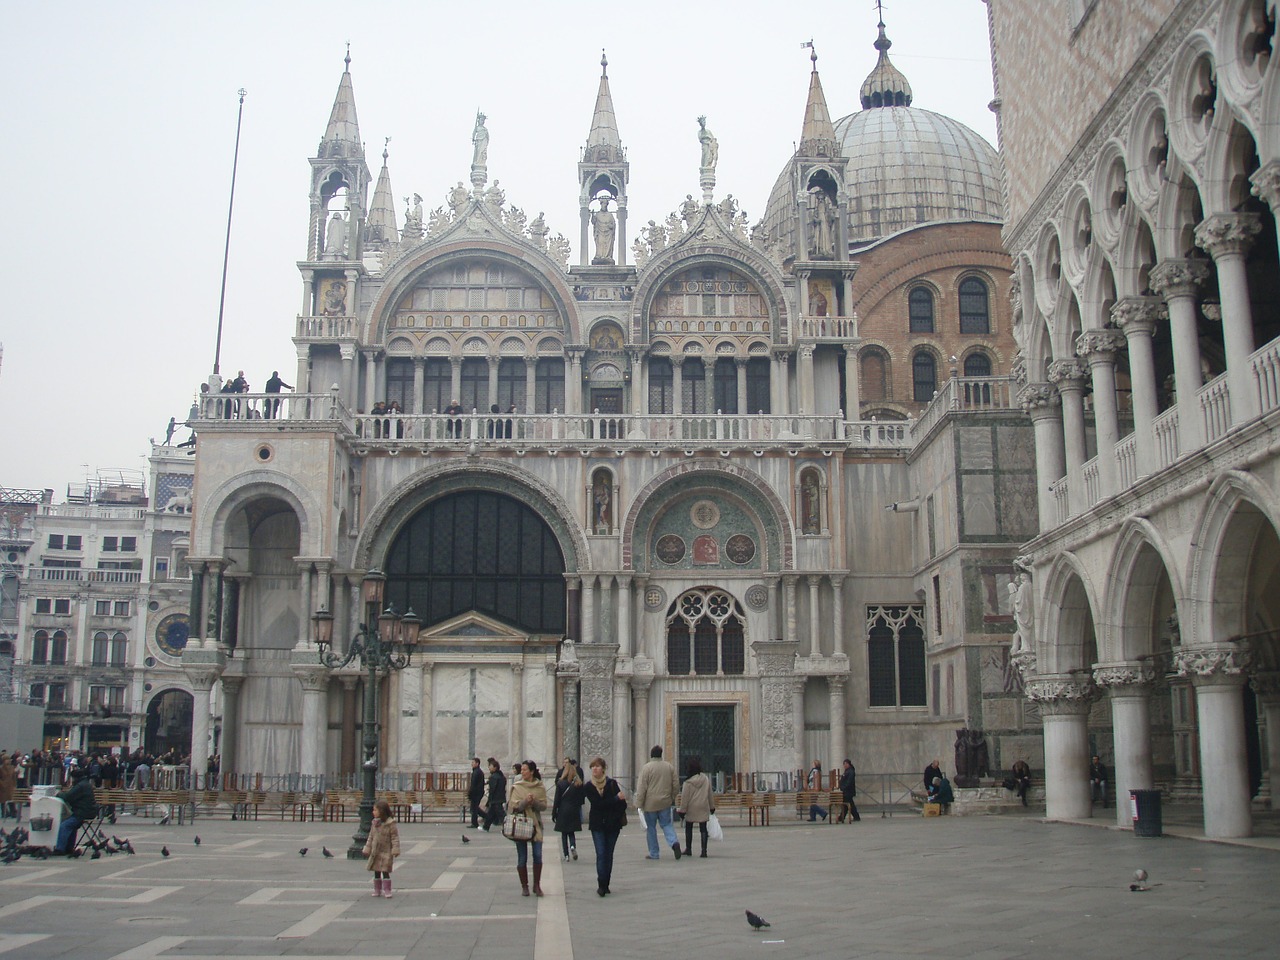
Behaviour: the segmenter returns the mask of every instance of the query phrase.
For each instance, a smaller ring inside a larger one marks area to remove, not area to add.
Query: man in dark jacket
[[[1107,805],[1106,801],[1107,791],[1107,771],[1099,756],[1093,756],[1090,767],[1089,774],[1091,793],[1091,799],[1095,802],[1100,802],[1104,809]]]
[[[861,819],[855,803],[856,787],[856,770],[850,759],[843,760],[843,768],[839,782],[839,786],[845,806],[845,810],[841,812],[838,822],[844,822],[847,815],[851,815],[855,823]]]
[[[468,798],[470,802],[471,824],[472,829],[479,828],[480,804],[485,792],[485,778],[481,767],[481,763],[478,757],[473,757],[468,794]]]
[[[56,795],[66,806],[69,812],[62,819],[53,853],[60,855],[66,855],[72,852],[77,829],[82,823],[95,817],[97,812],[97,805],[92,783],[86,770],[80,766],[75,766],[71,772],[72,786]]]
[[[496,758],[491,757],[487,760],[489,771],[489,799],[482,829],[487,832],[493,824],[501,822],[504,818],[504,811],[506,795],[507,781]]]

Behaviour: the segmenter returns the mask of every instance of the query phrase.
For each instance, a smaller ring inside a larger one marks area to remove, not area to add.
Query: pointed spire
[[[383,163],[372,199],[366,225],[366,241],[372,247],[396,242],[399,236],[388,164],[388,150],[384,141]]]
[[[624,152],[617,125],[607,74],[607,56],[602,48],[601,66],[602,70],[592,122],[583,159],[592,162],[612,162],[624,159]]]
[[[863,109],[869,109],[879,107],[910,106],[913,97],[911,87],[905,76],[891,63],[887,52],[893,43],[887,37],[883,20],[878,23],[878,37],[873,46],[880,52],[877,63],[862,85],[860,92],[860,98]]]
[[[813,41],[805,43],[811,50],[810,58],[812,65],[810,84],[799,151],[801,156],[833,156],[837,149],[836,135],[830,116],[820,78],[816,65],[817,56]]]
[[[354,96],[349,68],[351,60],[349,46],[344,60],[345,68],[341,78],[326,131],[319,147],[319,157],[363,157],[363,147],[359,131]]]

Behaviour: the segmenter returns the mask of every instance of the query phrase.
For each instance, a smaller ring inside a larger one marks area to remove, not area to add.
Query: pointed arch
[[[1074,553],[1064,552],[1055,559],[1044,578],[1045,584],[1042,594],[1044,616],[1036,618],[1035,634],[1038,672],[1042,674],[1057,674],[1092,668],[1092,659],[1088,655],[1089,642],[1094,640],[1100,604],[1097,594],[1098,585],[1093,582],[1087,566]]]
[[[1133,661],[1156,653],[1153,642],[1157,626],[1154,606],[1161,577],[1166,579],[1172,592],[1175,613],[1182,595],[1181,577],[1176,565],[1174,552],[1157,527],[1144,517],[1129,517],[1118,533],[1107,577],[1105,623],[1105,639],[1099,650],[1101,661]]]

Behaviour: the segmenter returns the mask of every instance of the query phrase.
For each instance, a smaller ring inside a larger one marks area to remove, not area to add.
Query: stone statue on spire
[[[616,218],[609,208],[612,197],[605,192],[599,199],[600,206],[591,216],[595,245],[595,253],[592,261],[592,265],[614,265],[613,249],[617,223]]]
[[[472,167],[485,166],[487,163],[487,153],[489,141],[489,133],[485,125],[486,117],[482,112],[477,111],[472,140],[474,149]]]
[[[718,159],[718,140],[711,131],[707,128],[705,115],[697,118],[700,127],[698,137],[701,148],[701,169],[705,172],[714,172]]]

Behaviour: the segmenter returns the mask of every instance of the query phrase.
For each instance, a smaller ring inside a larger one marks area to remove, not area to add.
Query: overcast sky
[[[648,219],[660,220],[698,186],[697,115],[705,114],[720,143],[716,199],[732,192],[754,223],[800,135],[810,64],[802,42],[812,37],[832,118],[856,111],[859,86],[876,61],[874,0],[833,4],[690,0],[621,5],[550,0],[494,0],[478,5],[435,2],[114,2],[67,1],[7,5],[5,55],[11,80],[4,140],[10,164],[9,217],[0,244],[14,292],[0,315],[0,487],[55,488],[57,499],[100,469],[146,470],[150,437],[162,438],[169,416],[185,419],[196,386],[212,371],[238,88],[246,88],[221,356],[224,377],[243,367],[255,392],[275,368],[291,383],[297,366],[291,338],[302,297],[296,262],[305,257],[310,158],[324,131],[349,40],[360,129],[375,179],[387,136],[394,195],[422,194],[428,210],[443,203],[446,188],[468,179],[474,114],[483,109],[490,132],[489,174],[530,217],[543,210],[548,226],[577,245],[577,159],[589,129],[604,46],[618,123],[630,164],[630,235]],[[980,0],[893,0],[884,5],[892,58],[914,87],[915,106],[952,116],[995,143],[986,7]]]

